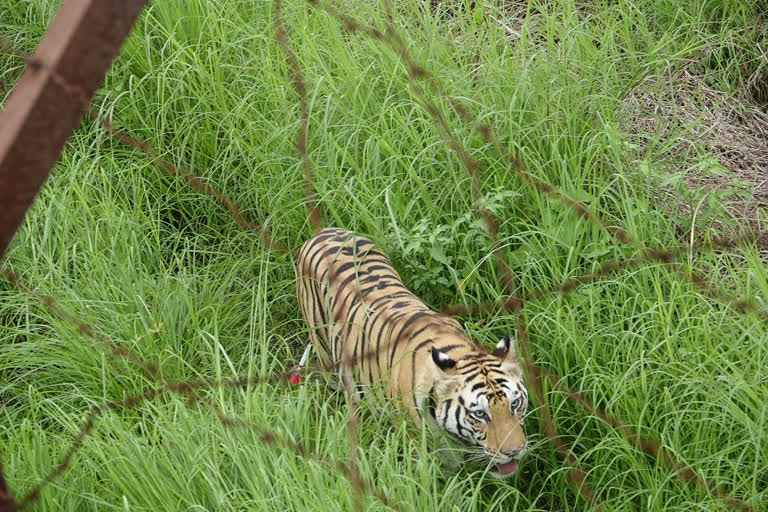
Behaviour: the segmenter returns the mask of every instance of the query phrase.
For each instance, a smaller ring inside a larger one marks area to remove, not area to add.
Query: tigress
[[[314,346],[323,364],[335,368],[345,388],[356,401],[371,391],[402,401],[411,420],[418,422],[424,418],[435,433],[447,432],[448,436],[459,441],[468,456],[486,463],[492,476],[506,477],[514,473],[528,445],[522,427],[528,399],[520,365],[515,356],[514,345],[508,334],[489,352],[468,338],[458,321],[430,309],[406,288],[385,254],[370,239],[340,228],[327,228],[318,232],[301,246],[297,263],[297,295],[301,311],[309,330],[309,344]]]

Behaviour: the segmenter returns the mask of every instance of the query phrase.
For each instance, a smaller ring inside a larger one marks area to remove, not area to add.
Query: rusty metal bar
[[[94,92],[103,79],[112,61],[147,0],[65,0],[48,28],[33,57],[27,60],[26,68],[0,115],[0,257],[2,257],[25,214],[58,158],[64,145],[86,109]]]

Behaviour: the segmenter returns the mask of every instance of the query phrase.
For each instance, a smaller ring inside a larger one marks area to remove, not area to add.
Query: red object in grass
[[[300,377],[298,374],[294,373],[293,373],[289,375],[289,382],[293,385],[298,385],[300,382]]]

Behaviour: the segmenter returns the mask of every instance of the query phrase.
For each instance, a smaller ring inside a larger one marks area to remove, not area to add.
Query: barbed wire
[[[521,175],[538,190],[564,203],[585,219],[599,225],[616,240],[631,246],[643,254],[638,260],[653,260],[671,265],[674,256],[682,249],[668,250],[647,247],[633,237],[623,228],[611,225],[580,202],[569,198],[549,184],[526,171],[522,160],[512,155],[500,142],[488,124],[478,124],[476,120],[462,104],[444,93],[438,82],[427,71],[412,60],[406,46],[395,29],[391,15],[387,16],[387,30],[383,31],[373,26],[363,24],[342,12],[334,6],[322,3],[318,0],[305,0],[337,18],[345,29],[351,32],[361,32],[388,45],[400,58],[406,69],[406,74],[413,91],[437,126],[446,143],[455,151],[470,177],[477,208],[496,245],[496,221],[491,213],[478,203],[479,193],[475,191],[479,163],[469,155],[453,134],[443,114],[418,83],[418,78],[424,78],[439,91],[440,96],[448,98],[454,108],[466,123],[477,126],[484,139],[491,144],[504,156],[510,167]],[[519,341],[522,346],[531,385],[541,407],[543,425],[548,439],[570,466],[569,477],[586,499],[598,510],[602,509],[602,505],[586,481],[586,473],[580,469],[575,459],[563,441],[558,436],[541,388],[540,380],[543,370],[535,364],[522,311],[525,299],[514,292],[511,274],[503,259],[496,257],[497,266],[502,267],[503,284],[513,298],[504,302],[504,306],[516,313]],[[633,263],[633,259],[622,262],[608,262],[595,272],[569,280],[562,284],[529,296],[538,298],[559,291],[565,295],[577,286],[614,272]],[[745,299],[732,298],[726,293],[709,286],[701,276],[692,271],[689,280],[702,289],[717,297],[733,303],[740,312],[754,311],[758,308],[746,308],[753,303]],[[692,471],[690,467],[675,461],[668,453],[664,452],[663,462],[674,462],[673,467],[682,466],[687,468],[686,476],[691,475],[688,479],[707,489],[715,488]],[[736,246],[739,239],[717,240],[708,245],[712,247]],[[642,437],[627,426],[621,433],[633,432],[632,438]],[[736,238],[755,239],[766,235],[752,234]],[[738,503],[750,509],[746,503],[728,498],[729,504]],[[611,424],[622,424],[617,418],[611,417]],[[391,13],[391,3],[386,0],[387,14]],[[583,396],[579,403],[589,403]],[[462,312],[453,307],[454,314]],[[721,491],[718,497],[726,499]],[[660,448],[651,454],[658,455]],[[495,255],[499,255],[500,251],[493,250]],[[654,442],[649,440],[648,446],[652,446]],[[678,272],[682,277],[687,277],[684,273]],[[601,411],[603,417],[610,416]],[[590,403],[591,409],[598,409]]]
[[[480,165],[462,145],[453,133],[447,120],[435,103],[430,99],[418,82],[418,76],[425,72],[412,61],[405,46],[397,34],[391,14],[388,18],[386,33],[375,30],[368,31],[377,39],[387,43],[395,50],[406,67],[410,86],[429,114],[447,145],[455,151],[470,179],[473,196],[478,214],[485,224],[493,245],[494,258],[497,269],[502,277],[502,284],[510,295],[515,293],[515,279],[511,271],[504,261],[499,245],[497,230],[498,221],[490,211],[481,204],[481,189],[478,176]],[[517,321],[518,332],[522,334],[518,341],[522,344],[528,368],[529,383],[540,407],[541,419],[548,440],[569,465],[569,477],[579,491],[592,505],[594,510],[601,511],[603,506],[586,480],[586,473],[582,470],[569,449],[559,436],[554,425],[548,403],[545,399],[528,339],[521,309],[518,309]],[[359,29],[360,23],[339,12],[333,6],[320,6],[344,21],[344,25],[349,31]],[[388,14],[392,12],[391,2],[386,1]],[[318,4],[318,0],[307,0],[314,5]]]
[[[690,246],[668,249],[647,247],[621,227],[612,225],[582,203],[571,199],[552,185],[527,171],[522,160],[511,153],[500,141],[489,124],[481,123],[458,101],[445,94],[438,81],[411,58],[406,45],[395,29],[390,2],[386,2],[387,30],[363,24],[333,7],[314,0],[305,1],[334,16],[347,31],[361,33],[390,46],[402,61],[411,90],[427,111],[447,145],[455,152],[468,174],[478,215],[484,223],[492,243],[495,262],[508,298],[502,301],[471,306],[449,306],[441,311],[446,314],[467,315],[507,308],[516,314],[517,330],[528,377],[541,414],[541,421],[546,437],[569,466],[569,479],[596,510],[602,509],[602,503],[587,482],[586,474],[555,430],[554,421],[541,384],[545,378],[559,392],[613,428],[625,438],[673,469],[681,479],[694,483],[731,507],[743,510],[755,510],[748,503],[730,496],[722,486],[711,484],[687,465],[675,459],[655,441],[641,435],[618,418],[599,409],[581,393],[568,389],[557,376],[536,364],[523,313],[525,303],[553,294],[567,295],[579,287],[633,266],[654,261],[673,268],[676,273],[705,293],[743,313],[752,313],[764,319],[764,311],[752,297],[736,297],[709,284],[703,276],[695,272],[686,273],[675,261],[682,253],[731,249],[765,239],[765,233],[752,233]],[[464,122],[472,127],[503,156],[510,168],[540,192],[564,204],[583,218],[601,227],[615,240],[636,250],[640,256],[606,262],[592,272],[581,274],[549,287],[518,294],[514,275],[505,263],[497,231],[498,221],[481,203],[482,192],[478,178],[479,164],[458,141],[445,117],[420,83],[424,79],[440,97],[446,98]],[[248,428],[257,432],[264,443],[280,445],[302,457],[334,467],[348,479],[353,490],[355,506],[362,511],[362,495],[372,494],[389,508],[399,508],[388,496],[362,478],[357,461],[359,420],[351,396],[345,392],[348,404],[347,430],[349,439],[349,462],[333,461],[324,456],[308,452],[304,447],[250,421],[226,416],[215,405],[199,399],[197,392],[204,389],[241,388],[268,382],[288,382],[292,372],[230,380],[197,380],[170,382],[161,380],[159,369],[122,345],[100,334],[87,323],[58,306],[54,300],[25,283],[11,270],[3,270],[1,274],[20,290],[36,298],[50,310],[108,349],[112,356],[126,358],[156,380],[158,387],[134,396],[104,403],[93,408],[79,432],[56,466],[18,502],[12,498],[0,466],[0,512],[19,510],[35,502],[43,488],[64,473],[100,415],[110,410],[136,407],[148,400],[174,393],[193,401],[201,401],[213,409],[223,426]],[[239,228],[258,232],[266,247],[296,255],[296,250],[273,240],[266,227],[246,220],[237,204],[220,190],[206,183],[203,178],[180,168],[166,159],[145,141],[132,136],[94,109],[84,94],[57,75],[56,82],[74,101],[80,101],[89,115],[105,129],[123,143],[142,152],[169,173],[182,178],[205,194],[211,196],[228,210]],[[296,55],[290,46],[281,18],[281,0],[276,0],[274,7],[275,36],[286,56],[293,76],[292,83],[299,97],[299,127],[295,145],[303,166],[308,221],[314,232],[322,225],[322,211],[315,195],[308,147],[309,113],[305,78]],[[0,49],[24,59],[29,70],[33,72],[44,64],[0,39]],[[358,363],[378,354],[371,351],[346,364]],[[319,372],[335,372],[337,367],[315,368]]]
[[[298,58],[290,45],[282,23],[281,14],[282,0],[274,0],[273,4],[274,14],[273,24],[275,29],[275,36],[289,63],[293,76],[292,83],[299,97],[300,122],[296,140],[296,148],[302,160],[304,175],[306,206],[308,213],[308,218],[313,232],[317,232],[321,228],[322,222],[322,212],[317,202],[311,170],[311,159],[308,147],[309,123],[309,109],[304,75],[301,69]]]
[[[80,88],[70,83],[53,68],[48,68],[56,84],[71,98],[80,104],[82,109],[95,121],[122,143],[143,153],[149,157],[151,163],[155,163],[169,173],[182,178],[190,184],[208,196],[212,197],[230,212],[235,223],[244,230],[258,232],[265,246],[274,250],[291,253],[292,249],[284,244],[274,240],[265,226],[247,220],[238,205],[229,196],[219,189],[205,182],[203,178],[176,165],[165,158],[146,141],[132,136],[125,131],[115,126],[110,119],[93,108],[86,93]],[[44,62],[15,47],[8,41],[0,36],[0,49],[24,60],[29,71],[33,72],[41,70],[46,66]]]
[[[108,410],[132,408],[165,394],[175,393],[197,402],[196,391],[224,388],[245,388],[253,385],[280,382],[290,383],[294,372],[289,371],[262,376],[215,380],[197,379],[178,381],[166,381],[161,379],[159,369],[143,361],[137,354],[99,334],[88,324],[63,309],[53,298],[34,289],[15,275],[14,271],[5,269],[0,273],[20,290],[37,299],[51,311],[77,326],[79,331],[89,336],[99,344],[106,345],[114,356],[127,358],[146,371],[148,366],[154,370],[149,373],[160,382],[159,387],[118,400],[105,402],[91,409],[83,425],[55,467],[17,502],[9,495],[0,465],[0,512],[16,512],[35,502],[43,488],[63,474],[70,465],[73,457],[81,447],[85,438],[95,426],[96,418]],[[288,440],[276,433],[249,421],[225,416],[209,402],[203,401],[208,407],[212,408],[225,426],[247,427],[258,432],[264,442],[282,445],[300,456],[328,464],[327,457],[307,451],[301,444]],[[358,506],[362,508],[362,494],[371,493],[389,507],[399,511],[398,506],[362,477],[354,458],[350,464],[339,461],[331,465],[341,471],[349,481],[354,490]],[[350,440],[350,452],[356,458],[357,446],[356,436],[357,416],[350,401],[348,425],[354,435],[354,441]],[[342,363],[336,365],[308,366],[305,371],[317,374],[334,375]],[[376,352],[370,351],[361,358],[373,357]],[[348,358],[344,363],[351,363]]]
[[[472,181],[474,190],[477,171],[479,165],[458,142],[451,132],[446,120],[435,104],[429,100],[425,92],[418,83],[418,79],[424,79],[436,90],[439,96],[447,99],[466,124],[475,128],[485,141],[493,146],[503,157],[512,171],[520,176],[537,190],[564,204],[581,217],[590,222],[599,226],[617,241],[630,246],[638,251],[649,260],[654,260],[668,264],[674,254],[660,248],[648,247],[630,235],[626,229],[613,225],[579,201],[572,199],[549,183],[539,178],[526,170],[524,162],[518,157],[514,155],[502,144],[489,124],[480,122],[460,101],[446,94],[436,79],[423,67],[419,65],[411,58],[406,45],[396,31],[393,24],[389,23],[387,31],[382,31],[373,26],[364,24],[345,14],[336,7],[317,0],[305,0],[305,1],[337,18],[347,31],[362,33],[387,45],[399,56],[407,71],[407,77],[415,94],[437,125],[440,132],[450,147],[456,151],[467,172],[476,177]],[[736,297],[707,283],[705,278],[692,270],[689,275],[676,268],[677,273],[684,279],[692,283],[706,293],[732,306],[740,313],[758,313],[763,320],[768,313],[758,305],[752,297]],[[766,237],[764,233],[741,236],[757,238]],[[486,222],[486,226],[494,226],[493,222]],[[490,232],[495,233],[495,228],[489,228]]]
[[[89,336],[99,343],[107,347],[113,357],[120,357],[128,359],[151,376],[155,378],[160,378],[160,374],[157,366],[152,363],[144,361],[141,357],[129,350],[125,347],[105,336],[96,332],[92,327],[75,316],[69,313],[59,306],[52,298],[37,291],[28,285],[23,281],[11,270],[0,270],[0,274],[18,288],[37,299],[42,303],[51,311],[77,327],[78,331]]]
[[[440,311],[446,314],[462,316],[502,309],[516,310],[525,303],[556,294],[567,295],[579,287],[597,281],[601,278],[646,263],[656,261],[662,265],[672,263],[676,257],[688,254],[697,254],[705,252],[725,251],[749,244],[754,244],[768,241],[768,232],[753,232],[728,239],[720,238],[707,242],[696,243],[692,246],[682,246],[668,249],[652,248],[647,249],[654,252],[654,258],[650,259],[644,255],[627,258],[623,260],[610,260],[599,265],[597,269],[591,272],[582,273],[548,287],[513,294],[508,298],[489,303],[470,305],[464,305],[456,304],[447,306]]]

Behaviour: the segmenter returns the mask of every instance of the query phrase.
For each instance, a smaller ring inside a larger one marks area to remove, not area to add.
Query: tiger
[[[297,299],[309,332],[306,354],[313,346],[323,366],[333,368],[343,387],[356,403],[369,393],[398,402],[405,408],[406,417],[418,424],[424,421],[435,436],[453,439],[465,458],[484,463],[492,477],[506,478],[514,474],[528,446],[522,425],[529,400],[513,341],[507,332],[490,352],[468,338],[460,323],[450,316],[432,310],[406,288],[384,252],[368,238],[341,228],[327,228],[319,231],[300,247],[297,262]]]

